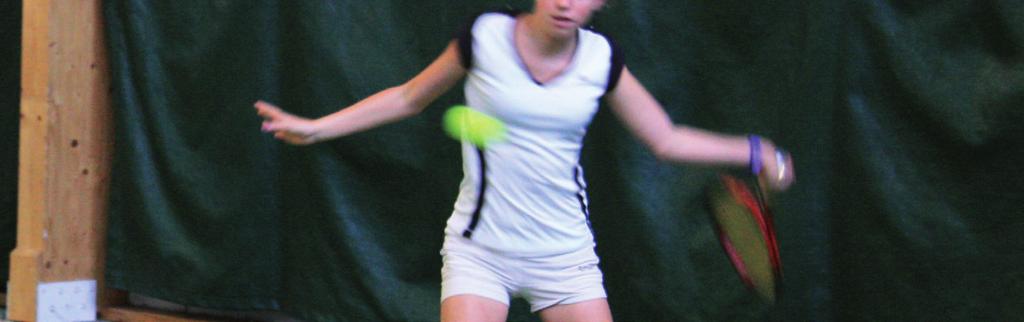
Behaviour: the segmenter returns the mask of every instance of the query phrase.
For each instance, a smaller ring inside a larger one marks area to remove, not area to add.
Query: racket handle
[[[777,181],[781,183],[785,177],[787,169],[786,166],[786,152],[781,149],[776,149],[775,153],[776,165],[778,172],[777,177]]]

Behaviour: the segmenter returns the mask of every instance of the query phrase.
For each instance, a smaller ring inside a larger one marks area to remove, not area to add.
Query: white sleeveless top
[[[460,238],[468,238],[482,246],[508,254],[529,256],[558,254],[595,246],[590,226],[585,182],[579,160],[583,137],[599,106],[599,99],[615,85],[623,67],[614,46],[606,37],[591,30],[579,29],[577,46],[570,64],[560,75],[544,84],[534,81],[514,47],[515,13],[482,13],[458,38],[461,60],[469,72],[465,83],[465,97],[468,106],[503,121],[508,131],[504,140],[481,149],[469,143],[462,143],[464,176],[453,212],[447,223],[446,234]]]

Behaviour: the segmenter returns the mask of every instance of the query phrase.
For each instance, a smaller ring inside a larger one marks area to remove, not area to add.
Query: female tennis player
[[[507,133],[503,142],[482,148],[463,143],[464,177],[454,209],[445,229],[442,276],[441,321],[505,321],[511,296],[523,297],[544,321],[612,321],[590,227],[583,173],[578,163],[584,134],[603,97],[628,129],[660,159],[671,162],[734,166],[764,165],[762,173],[775,189],[785,189],[795,178],[791,158],[777,158],[771,141],[728,136],[673,124],[660,105],[623,64],[618,50],[606,36],[581,27],[605,4],[605,0],[535,0],[532,12],[495,12],[480,14],[427,68],[406,83],[382,91],[318,120],[295,116],[263,101],[256,102],[257,114],[264,119],[261,129],[288,143],[302,145],[324,141],[416,115],[465,76],[466,105],[504,121]]]

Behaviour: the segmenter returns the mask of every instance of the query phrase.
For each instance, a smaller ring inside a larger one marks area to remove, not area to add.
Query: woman
[[[788,157],[778,162],[771,142],[720,135],[673,124],[659,104],[631,74],[611,42],[603,35],[581,28],[605,0],[536,0],[530,13],[483,13],[428,67],[406,83],[382,91],[338,112],[313,120],[294,116],[262,101],[255,103],[258,114],[265,119],[261,129],[288,143],[303,145],[343,136],[418,114],[432,101],[466,76],[465,94],[468,106],[501,119],[508,127],[505,141],[482,148],[463,143],[464,177],[453,214],[448,221],[443,249],[441,321],[505,321],[510,296],[524,297],[544,321],[612,321],[588,219],[585,185],[578,161],[584,133],[603,97],[621,120],[659,159],[679,163],[695,163],[758,168],[775,189],[785,189],[794,179],[792,163]]]

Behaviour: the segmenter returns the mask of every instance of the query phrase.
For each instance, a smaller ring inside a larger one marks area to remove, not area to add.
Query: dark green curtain
[[[1024,108],[1024,1],[860,1],[851,8],[850,31],[845,39],[843,96],[836,108],[833,146],[837,146],[833,174],[831,219],[834,244],[835,300],[838,318],[853,320],[897,320],[1006,321],[1024,318],[1021,301],[1024,297],[1024,212],[1020,207],[1024,197]]]
[[[21,15],[22,17],[21,1],[2,1],[0,5],[0,12],[6,13],[0,17],[0,68],[0,283],[0,291],[6,291],[9,272],[10,253],[16,247],[17,213],[17,188],[20,102]]]
[[[1024,197],[1019,165],[1024,161],[1021,103],[1024,99],[1024,8],[1019,1],[612,1],[593,23],[623,46],[629,68],[663,104],[675,122],[730,133],[762,133],[795,153],[799,183],[779,197],[776,222],[785,266],[784,292],[775,305],[764,304],[744,289],[717,244],[704,207],[704,189],[716,169],[658,163],[604,108],[597,115],[586,140],[583,162],[589,182],[593,223],[613,313],[618,321],[740,321],[1010,320],[1023,315],[1024,275],[1014,268],[1024,264],[1024,228],[1013,205]],[[532,1],[228,1],[175,2],[105,1],[115,100],[117,145],[112,186],[107,269],[110,286],[187,305],[236,310],[277,309],[308,321],[432,321],[438,319],[442,232],[462,175],[457,143],[443,136],[439,119],[445,107],[462,101],[461,89],[449,92],[418,117],[312,147],[288,147],[259,132],[251,102],[264,98],[300,115],[317,118],[413,76],[439,54],[459,27],[480,10],[509,7],[528,9]],[[510,311],[510,321],[537,321],[518,300]]]

